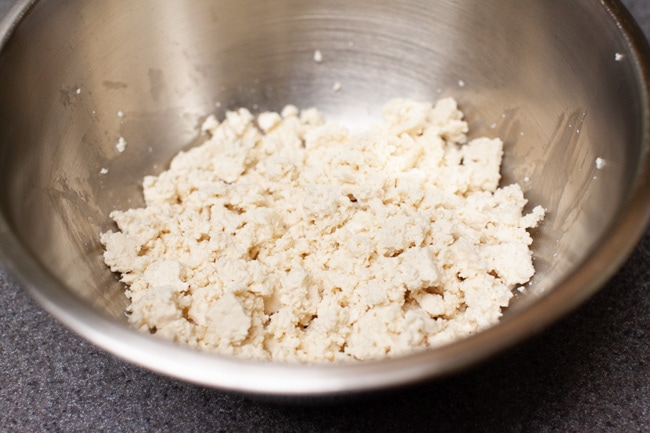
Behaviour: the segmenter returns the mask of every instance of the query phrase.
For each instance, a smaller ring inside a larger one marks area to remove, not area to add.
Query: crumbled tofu
[[[397,356],[448,343],[495,324],[512,297],[534,274],[528,229],[537,226],[546,213],[540,205],[527,215],[522,212],[527,202],[518,184],[499,187],[503,145],[500,139],[479,138],[468,142],[468,127],[454,100],[447,97],[433,104],[401,99],[390,101],[383,111],[383,123],[357,135],[341,126],[325,122],[318,111],[286,106],[281,113],[263,113],[255,117],[246,108],[228,112],[221,123],[209,117],[201,127],[210,137],[201,145],[178,154],[164,173],[143,179],[145,207],[110,213],[120,231],[102,233],[105,263],[128,285],[128,318],[137,328],[192,347],[224,355],[263,360],[303,362],[366,360]]]
[[[314,53],[313,58],[314,62],[319,63],[321,63],[323,60],[323,56],[321,51],[319,50],[315,50]]]
[[[124,138],[120,136],[117,141],[115,146],[117,150],[117,151],[121,153],[125,151],[127,143],[125,139]]]
[[[619,62],[623,60],[625,57],[625,55],[621,53],[617,52],[616,54],[615,52],[615,61]]]
[[[596,169],[600,170],[604,168],[606,164],[606,160],[602,158],[598,157],[595,160],[595,165]]]
[[[203,122],[201,126],[201,133],[205,133],[218,127],[219,123],[215,116],[213,115],[209,115]]]
[[[342,86],[340,82],[337,81],[333,84],[332,91],[337,92],[341,90]]]

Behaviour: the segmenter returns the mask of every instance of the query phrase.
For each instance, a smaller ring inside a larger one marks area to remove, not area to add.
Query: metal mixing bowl
[[[19,1],[0,24],[0,251],[2,261],[45,308],[73,330],[113,354],[157,372],[209,386],[268,395],[328,395],[389,387],[439,376],[470,365],[542,329],[586,299],[616,271],[644,231],[650,213],[648,49],[643,36],[619,1],[456,0],[355,2],[347,1],[182,1],[178,0],[34,1]],[[243,106],[256,110],[277,110],[288,103],[319,107],[330,118],[353,126],[376,115],[379,107],[392,96],[434,100],[442,96],[455,96],[471,122],[473,135],[501,136],[506,144],[503,183],[521,182],[531,203],[548,208],[548,218],[534,234],[536,277],[524,293],[518,293],[498,326],[444,347],[396,359],[350,365],[310,366],[248,362],[199,353],[135,331],[127,325],[124,314],[127,301],[121,285],[103,264],[99,233],[112,227],[109,211],[142,205],[140,182],[144,175],[159,173],[180,148],[191,145],[201,116]],[[114,147],[120,135],[129,142],[122,155]],[[316,49],[323,53],[323,63],[312,60]],[[343,86],[337,93],[331,89],[336,81]]]

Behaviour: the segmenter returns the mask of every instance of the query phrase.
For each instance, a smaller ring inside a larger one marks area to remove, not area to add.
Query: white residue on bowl
[[[318,63],[322,63],[323,59],[323,56],[320,50],[316,49],[314,52],[313,58],[314,62]]]
[[[341,90],[342,86],[340,82],[338,81],[337,81],[333,84],[332,89],[332,91],[335,92],[337,92]]]

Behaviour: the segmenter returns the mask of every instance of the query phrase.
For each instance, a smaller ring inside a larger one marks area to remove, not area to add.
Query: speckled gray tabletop
[[[0,431],[36,432],[41,431],[89,432],[204,431],[224,432],[273,431],[402,431],[569,432],[650,432],[650,232],[647,233],[631,257],[617,275],[587,303],[542,334],[470,370],[448,378],[366,401],[326,406],[287,406],[254,401],[162,377],[125,363],[93,347],[63,327],[32,301],[0,267]],[[650,36],[650,0],[624,0],[646,33]],[[0,15],[4,15],[13,0],[0,0]]]

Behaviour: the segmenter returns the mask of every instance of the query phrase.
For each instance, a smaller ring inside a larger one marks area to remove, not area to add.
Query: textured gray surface
[[[648,232],[624,267],[600,292],[578,310],[540,335],[475,368],[450,378],[362,402],[325,406],[292,407],[253,401],[165,378],[124,363],[96,349],[65,329],[32,301],[0,266],[0,431],[143,431],[284,431],[465,431],[506,432],[525,431],[650,432],[650,269],[650,236]],[[627,5],[650,36],[650,2],[646,0],[625,0]],[[0,0],[0,14],[4,14],[12,1]]]

